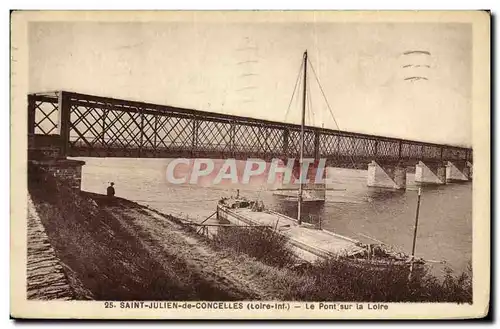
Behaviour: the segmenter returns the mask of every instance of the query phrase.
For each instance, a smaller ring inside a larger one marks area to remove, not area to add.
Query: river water
[[[176,185],[167,182],[165,172],[169,159],[91,158],[79,158],[87,163],[83,168],[82,189],[86,191],[104,194],[109,182],[114,181],[117,196],[129,199],[155,208],[163,212],[179,215],[200,221],[212,214],[215,210],[217,199],[234,195],[239,188],[241,195],[252,199],[259,198],[270,208],[295,217],[297,210],[296,202],[284,201],[262,186],[234,184],[222,186],[201,187],[196,185]],[[321,218],[323,228],[365,242],[375,243],[374,239],[387,243],[407,253],[411,252],[417,197],[414,174],[407,174],[407,191],[397,191],[366,187],[366,170],[357,170],[334,168],[327,168],[328,180],[326,198],[324,205],[315,203],[305,206],[305,214],[313,219]],[[438,261],[445,260],[448,266],[456,272],[465,270],[472,254],[472,183],[467,182],[443,185],[423,186],[422,192],[416,250],[416,256]]]

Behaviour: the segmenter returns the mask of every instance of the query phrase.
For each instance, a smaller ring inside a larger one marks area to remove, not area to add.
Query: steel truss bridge
[[[242,159],[257,158],[269,160],[273,158],[299,158],[300,125],[290,124],[181,108],[63,91],[53,93],[35,94],[28,95],[28,133],[39,135],[59,135],[62,155],[76,157],[98,157],[171,158],[175,157],[228,158]],[[328,166],[352,167],[357,164],[365,166],[373,160],[382,163],[403,163],[412,164],[417,162],[472,161],[472,149],[400,139],[306,126],[304,136],[305,142],[304,157],[317,158],[326,158]]]

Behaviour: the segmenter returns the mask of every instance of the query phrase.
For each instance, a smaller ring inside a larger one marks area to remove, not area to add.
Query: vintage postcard
[[[490,295],[490,13],[483,11],[376,12],[308,11],[198,11],[170,12],[16,11],[11,13],[11,180],[11,316],[17,318],[158,319],[432,319],[476,318],[488,315]]]

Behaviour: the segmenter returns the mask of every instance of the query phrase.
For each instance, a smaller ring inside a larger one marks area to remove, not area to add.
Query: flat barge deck
[[[297,256],[302,259],[310,262],[319,259],[325,259],[330,257],[343,255],[348,256],[356,254],[366,250],[355,240],[321,229],[316,229],[313,225],[305,223],[301,225],[294,219],[285,215],[270,210],[258,211],[254,211],[250,208],[231,208],[222,204],[218,204],[217,209],[217,217],[221,223],[228,223],[236,225],[262,225],[271,227],[289,238],[289,242]]]

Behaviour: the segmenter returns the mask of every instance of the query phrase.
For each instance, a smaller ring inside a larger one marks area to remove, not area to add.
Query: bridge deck
[[[69,156],[120,157],[197,157],[246,159],[251,157],[264,159],[279,158],[299,158],[300,126],[292,124],[194,110],[168,106],[60,91],[52,94],[32,94],[28,96],[28,133],[45,135],[56,134],[60,135],[62,142],[62,153]],[[381,162],[452,161],[472,161],[472,150],[467,148],[400,139],[306,126],[304,135],[305,143],[304,156],[312,158],[326,158],[329,165],[352,165],[356,163],[367,163],[373,160]]]

